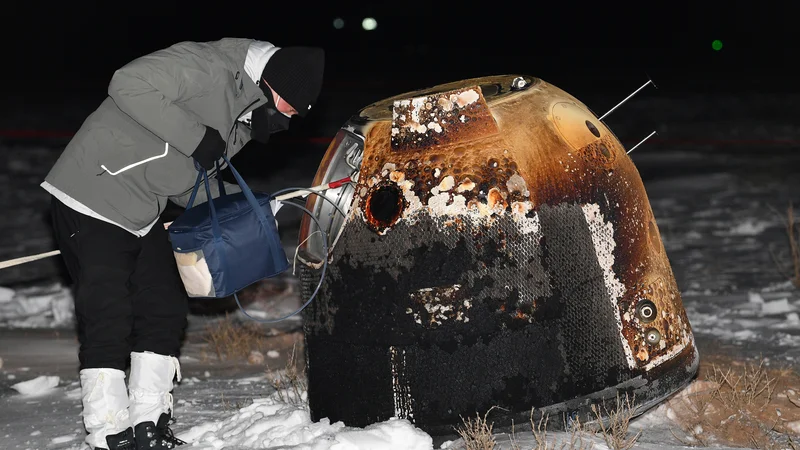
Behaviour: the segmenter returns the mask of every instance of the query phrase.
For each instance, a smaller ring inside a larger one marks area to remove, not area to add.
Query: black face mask
[[[251,120],[251,134],[252,138],[259,142],[266,144],[269,140],[271,134],[283,131],[289,128],[290,118],[276,110],[271,94],[268,98],[268,103],[252,111]]]

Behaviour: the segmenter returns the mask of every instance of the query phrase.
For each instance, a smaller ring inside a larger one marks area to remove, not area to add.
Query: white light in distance
[[[377,22],[374,18],[370,17],[369,17],[362,19],[362,28],[365,30],[369,31],[374,30],[377,26]]]

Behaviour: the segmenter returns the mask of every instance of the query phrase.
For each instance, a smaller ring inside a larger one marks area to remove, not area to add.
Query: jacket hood
[[[260,87],[261,75],[267,63],[270,59],[280,48],[266,41],[259,41],[255,40],[249,45],[245,62],[245,71],[254,83]]]

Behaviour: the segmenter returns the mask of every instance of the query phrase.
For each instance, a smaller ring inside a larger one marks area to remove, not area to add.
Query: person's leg
[[[153,352],[158,354],[178,357],[187,324],[188,304],[188,296],[181,280],[167,232],[161,224],[156,224],[147,235],[141,238],[141,252],[138,257],[136,269],[131,279],[133,318],[132,351],[137,352]]]
[[[142,238],[142,248],[132,280],[134,325],[132,338],[131,371],[129,386],[131,419],[134,426],[137,444],[141,448],[171,448],[182,443],[172,437],[167,425],[172,416],[173,403],[172,398],[173,380],[176,376],[180,382],[179,352],[187,323],[188,297],[180,278],[167,233],[160,224],[156,224],[147,236]]]
[[[129,279],[134,270],[139,244],[136,237],[118,227],[76,212],[54,198],[51,206],[52,220],[57,243],[75,288],[75,311],[78,324],[80,374],[84,423],[88,433],[86,441],[92,448],[117,448],[124,443],[128,432],[132,433],[128,408],[129,402],[125,385],[125,371],[130,350],[129,339],[132,327],[132,313],[130,301]]]

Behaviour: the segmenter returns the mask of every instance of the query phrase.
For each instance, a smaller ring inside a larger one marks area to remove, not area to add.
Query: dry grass
[[[533,419],[534,409],[532,409],[530,415],[530,425],[534,440],[534,445],[531,450],[591,450],[595,444],[589,439],[585,440],[586,431],[580,421],[574,421],[570,427],[570,435],[568,440],[556,441],[548,444],[547,435],[548,416],[543,416],[538,423]],[[482,417],[477,412],[475,418],[462,419],[462,425],[456,429],[464,444],[465,450],[493,450],[497,445],[493,431],[493,423],[488,420],[488,414],[498,406],[489,409]],[[510,445],[512,450],[524,450],[520,444],[512,422],[511,439]]]
[[[773,257],[780,271],[792,282],[795,287],[800,288],[800,228],[794,214],[793,206],[790,202],[786,215],[783,219],[788,239],[791,264],[790,274],[784,268],[785,264],[781,264],[773,252]],[[773,208],[772,208],[779,216],[783,216]]]
[[[622,403],[618,394],[616,408],[601,415],[599,407],[592,407],[598,421],[596,434],[600,434],[610,449],[617,450],[630,450],[638,440],[640,433],[630,436],[628,429],[630,421],[636,413],[636,408],[626,395],[626,401]],[[544,414],[537,422],[534,418],[534,408],[530,413],[530,425],[534,440],[533,450],[591,450],[594,446],[594,442],[586,436],[587,430],[579,420],[573,421],[569,426],[570,435],[568,440],[548,442],[548,436],[547,425],[550,417]],[[483,417],[476,413],[476,418],[462,419],[463,425],[456,429],[465,444],[465,450],[492,450],[497,445],[493,435],[493,423],[488,421],[488,415],[495,407],[486,412]],[[512,424],[511,441],[511,450],[523,450],[517,440],[517,436]]]
[[[736,361],[729,361],[719,364],[713,363],[701,369],[698,379],[677,396],[666,403],[670,417],[680,431],[673,430],[673,436],[686,446],[709,446],[720,445],[766,449],[798,449],[798,443],[793,438],[792,424],[800,423],[800,398],[794,398],[800,378],[793,370],[769,369],[762,360],[757,363],[743,363]]]
[[[793,267],[793,275],[791,280],[796,287],[800,288],[800,246],[798,242],[800,239],[800,230],[797,228],[793,211],[793,206],[790,204],[788,208],[786,226],[789,242]]]
[[[281,401],[285,403],[307,408],[307,379],[304,371],[297,359],[297,341],[295,344],[283,370],[277,371],[267,368],[267,376]]]
[[[232,402],[225,398],[224,393],[221,393],[221,403],[224,411],[236,411],[249,405],[253,403],[253,398],[247,398],[243,400],[239,400]]]
[[[267,337],[257,323],[253,322],[243,323],[239,323],[235,321],[226,314],[225,319],[213,324],[209,324],[206,329],[204,339],[211,347],[217,356],[219,360],[224,360],[247,359],[251,352],[263,349],[266,341]]]
[[[629,432],[629,427],[631,419],[635,416],[638,408],[635,404],[635,398],[630,398],[626,393],[624,402],[621,400],[619,394],[617,394],[615,408],[611,411],[606,409],[605,414],[601,414],[600,406],[592,405],[592,409],[597,420],[598,431],[602,436],[607,446],[613,450],[629,450],[634,446],[639,438],[641,433],[637,433],[631,436]]]
[[[488,422],[487,418],[489,413],[496,407],[492,407],[481,417],[477,412],[475,420],[471,418],[465,419],[462,416],[462,425],[455,429],[464,442],[466,450],[493,450],[496,445],[493,433],[493,422]]]
[[[584,442],[584,430],[580,421],[575,421],[570,427],[571,433],[568,441],[555,441],[549,445],[547,441],[547,424],[550,416],[544,415],[539,419],[538,424],[533,417],[534,409],[532,409],[530,415],[530,426],[534,437],[535,445],[532,450],[591,450],[595,444],[592,441]],[[517,443],[512,428],[512,446],[514,450],[523,450]]]
[[[712,365],[712,372],[708,376],[708,380],[718,386],[711,393],[711,399],[716,398],[726,407],[734,411],[741,411],[753,407],[764,409],[773,399],[777,383],[777,377],[770,375],[764,367],[764,363],[762,359],[758,366],[746,364],[741,371],[732,368],[722,369],[716,365]]]

